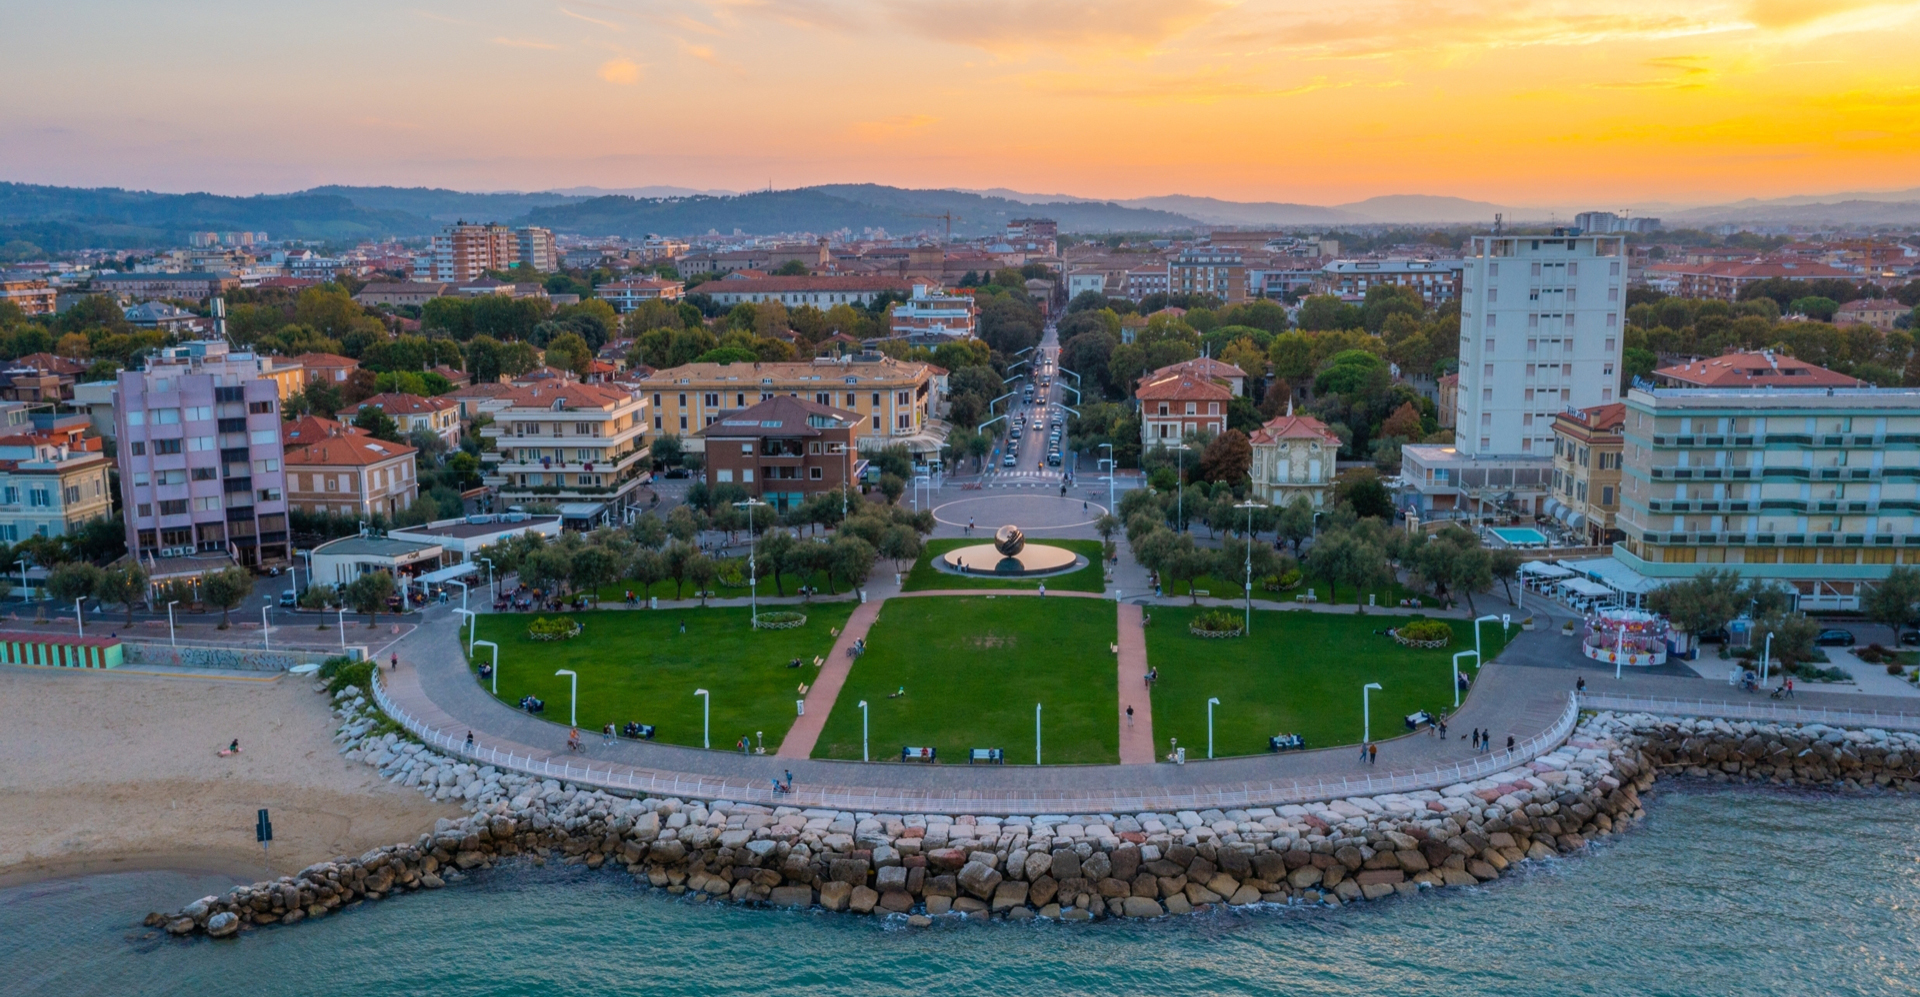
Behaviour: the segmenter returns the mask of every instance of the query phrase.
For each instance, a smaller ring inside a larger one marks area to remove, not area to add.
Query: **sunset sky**
[[[1837,0],[1503,2],[1348,0],[1342,4],[1215,0],[590,0],[291,4],[70,1],[10,4],[0,48],[0,180],[236,193],[278,192],[327,183],[443,186],[470,190],[665,184],[730,189],[866,181],[917,187],[998,187],[1114,198],[1173,193],[1326,204],[1396,193],[1447,194],[1517,205],[1624,207],[1920,186],[1920,3]]]

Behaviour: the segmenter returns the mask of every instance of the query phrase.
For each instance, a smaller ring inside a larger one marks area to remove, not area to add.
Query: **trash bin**
[[[861,604],[865,604],[868,600],[867,595],[867,591],[863,588],[859,590],[859,600]]]
[[[653,610],[658,610],[658,597],[649,597],[649,608]]]
[[[796,708],[797,716],[804,716],[804,709],[805,703],[804,699],[796,700]]]

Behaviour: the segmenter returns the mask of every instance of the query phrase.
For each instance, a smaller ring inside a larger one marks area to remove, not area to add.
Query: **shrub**
[[[1886,648],[1876,643],[1872,643],[1855,651],[1855,656],[1864,662],[1871,664],[1881,663],[1892,660],[1894,654]]]
[[[1192,631],[1212,635],[1236,634],[1243,629],[1243,620],[1240,615],[1226,610],[1211,610],[1196,616],[1190,625]]]
[[[788,611],[760,612],[753,624],[757,629],[790,629],[804,625],[807,620],[807,616],[798,612]]]
[[[1451,641],[1452,629],[1444,622],[1432,619],[1416,618],[1398,628],[1398,634],[1403,638],[1416,641]]]
[[[337,656],[324,662],[318,675],[327,682],[328,694],[337,694],[350,685],[370,691],[370,677],[375,663],[370,660],[354,661],[344,656]]]
[[[538,641],[550,641],[571,639],[581,633],[582,627],[576,620],[565,616],[552,618],[537,618],[528,626],[528,634],[531,639]]]
[[[1905,672],[1903,666],[1897,663],[1889,663],[1885,666],[1888,675],[1899,677]]]

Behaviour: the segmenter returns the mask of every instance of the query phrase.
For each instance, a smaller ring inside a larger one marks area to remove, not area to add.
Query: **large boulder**
[[[990,900],[1003,878],[999,872],[987,864],[976,861],[969,861],[960,871],[957,877],[958,885],[968,893],[982,900]]]
[[[1126,897],[1122,902],[1123,906],[1122,912],[1124,916],[1132,918],[1155,918],[1163,915],[1164,911],[1156,900],[1143,897]]]
[[[811,905],[813,897],[811,888],[804,886],[782,886],[771,889],[769,900],[771,904],[778,907],[806,907]]]
[[[879,901],[880,895],[869,887],[862,885],[853,888],[849,901],[849,908],[852,912],[864,914],[872,912]]]
[[[845,911],[848,907],[853,889],[850,884],[836,880],[822,882],[819,891],[819,904],[830,911]]]
[[[1053,851],[1051,866],[1051,875],[1057,881],[1063,881],[1081,876],[1081,862],[1077,854],[1070,848],[1060,848]]]
[[[212,937],[218,938],[231,936],[239,930],[240,924],[238,916],[230,912],[221,912],[211,916],[206,923],[207,933]]]
[[[999,884],[992,896],[990,906],[991,911],[1005,910],[1025,905],[1028,897],[1029,887],[1027,883],[1016,881],[1006,881]]]

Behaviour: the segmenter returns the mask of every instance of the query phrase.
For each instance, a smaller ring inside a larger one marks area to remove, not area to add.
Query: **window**
[[[1495,352],[1495,339],[1491,337],[1488,337],[1485,342],[1485,351],[1487,354],[1491,354]]]
[[[911,416],[907,414],[901,414],[896,417],[896,428],[899,430],[907,430],[911,428],[910,424]]]
[[[809,470],[809,478],[812,480],[823,480],[823,469],[820,467],[811,467]]]
[[[130,453],[135,456],[145,455],[147,452],[146,444],[142,441],[132,441]]]
[[[194,509],[202,511],[215,510],[222,508],[220,496],[212,496],[210,497],[196,498],[192,500]]]
[[[876,409],[882,404],[880,392],[874,392],[871,396],[871,403]]]
[[[249,403],[248,410],[250,414],[270,414],[274,412],[274,401],[258,401]]]
[[[193,480],[214,480],[217,476],[217,469],[210,467],[201,467],[197,468],[193,468],[191,472]]]
[[[1489,363],[1484,365],[1483,373],[1485,377],[1490,378],[1494,377],[1494,365]]]
[[[279,501],[281,498],[281,491],[276,488],[269,488],[258,490],[258,500],[262,502],[268,502]]]
[[[877,414],[871,417],[871,429],[877,432],[880,428],[880,418]]]
[[[1219,404],[1216,402],[1210,402],[1208,405],[1208,415],[1215,415],[1219,414]]]
[[[684,431],[688,429],[688,417],[682,414],[679,418],[679,426],[680,430]]]
[[[1575,316],[1572,312],[1565,315],[1565,326],[1570,329],[1575,327]]]
[[[663,417],[657,414],[653,418],[653,427],[655,430],[659,430],[663,428]]]
[[[849,409],[853,409],[857,403],[857,397],[855,393],[851,392],[847,392],[845,396],[846,406]]]
[[[190,452],[201,452],[215,450],[214,437],[193,437],[186,440],[186,449]]]
[[[146,412],[137,410],[132,410],[127,413],[128,426],[141,426],[145,425],[146,419],[145,420]]]
[[[188,513],[188,502],[184,499],[176,500],[163,500],[159,503],[161,515],[182,515]]]
[[[1483,403],[1491,403],[1493,400],[1493,393],[1491,388],[1483,388]]]
[[[1542,264],[1539,262],[1533,262],[1530,266],[1530,275],[1534,277],[1538,277],[1542,275]]]
[[[278,459],[267,458],[251,462],[255,473],[266,473],[280,470],[280,463]]]
[[[733,473],[731,469],[716,469],[716,481],[724,483],[732,482],[733,478]]]
[[[657,410],[662,404],[662,398],[661,394],[655,393],[652,398],[652,404]]]
[[[180,422],[181,411],[177,408],[152,409],[153,425],[174,425]]]
[[[1193,402],[1187,402],[1185,405],[1185,414],[1190,415],[1197,414],[1197,404]]]
[[[679,405],[684,408],[687,404],[687,393],[681,393],[678,397]]]
[[[1495,327],[1496,323],[1496,314],[1489,313],[1486,317],[1486,326],[1489,328]]]
[[[182,452],[182,441],[178,439],[163,439],[153,441],[155,454],[178,454]]]
[[[184,419],[189,420],[207,420],[213,418],[213,411],[210,405],[184,408]]]
[[[250,444],[255,445],[267,445],[276,442],[278,438],[278,430],[270,429],[253,431],[249,436]]]
[[[148,503],[141,503],[136,506],[137,512],[137,516],[143,518],[153,516],[152,505]]]

